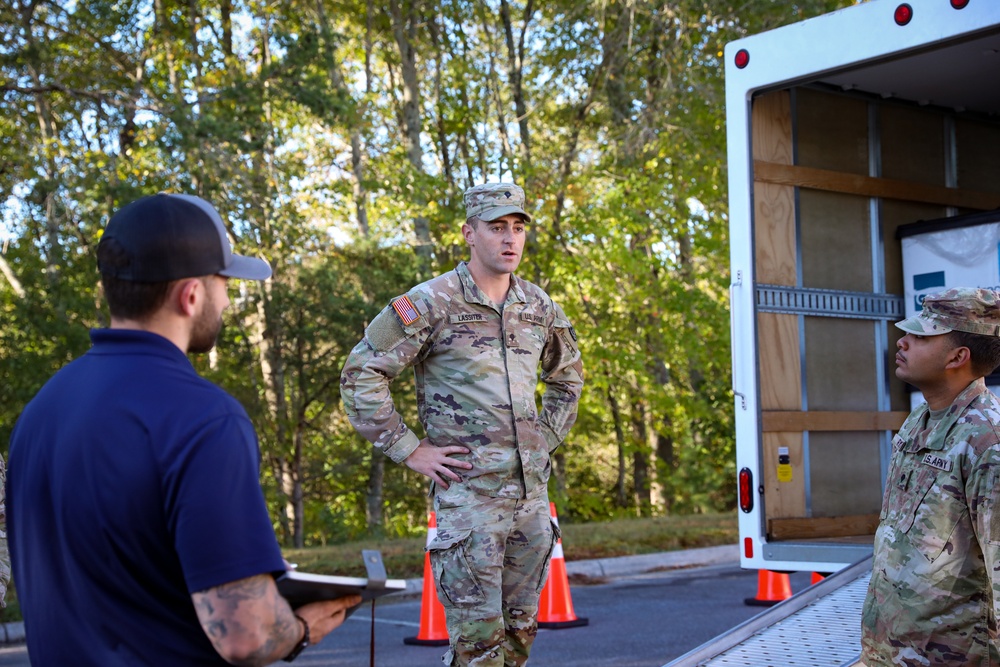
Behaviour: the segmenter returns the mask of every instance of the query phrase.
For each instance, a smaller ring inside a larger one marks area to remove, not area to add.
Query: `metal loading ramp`
[[[669,663],[663,667],[849,667],[859,663],[861,613],[871,573],[872,560],[870,556],[830,576]]]

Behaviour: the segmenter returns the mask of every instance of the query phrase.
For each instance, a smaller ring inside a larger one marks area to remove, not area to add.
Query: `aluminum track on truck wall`
[[[671,662],[663,667],[847,667],[857,664],[860,654],[860,625],[861,613],[871,573],[872,560],[870,556],[830,576]]]

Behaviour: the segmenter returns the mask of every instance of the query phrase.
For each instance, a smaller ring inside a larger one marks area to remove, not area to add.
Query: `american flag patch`
[[[398,315],[404,325],[409,325],[418,320],[420,316],[416,310],[413,304],[407,296],[402,296],[393,301],[391,305]]]

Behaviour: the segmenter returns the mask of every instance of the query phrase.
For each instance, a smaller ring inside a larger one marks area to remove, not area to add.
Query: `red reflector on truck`
[[[744,540],[744,557],[748,559],[753,558],[753,542],[751,537],[745,537]]]
[[[894,15],[894,19],[897,25],[904,26],[908,24],[913,17],[913,9],[908,3],[901,3],[895,10]]]
[[[745,467],[739,471],[738,478],[738,497],[740,509],[745,513],[749,513],[753,508],[753,480],[751,471]]]
[[[951,0],[951,4],[953,8],[958,10],[963,9],[969,4],[969,0]]]
[[[749,63],[750,56],[748,51],[745,49],[740,49],[735,55],[734,59],[734,63],[738,69],[742,69],[746,67]]]

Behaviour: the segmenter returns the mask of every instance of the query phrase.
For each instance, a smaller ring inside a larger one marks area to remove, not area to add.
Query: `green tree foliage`
[[[225,337],[217,350],[195,364],[245,403],[260,433],[265,489],[280,536],[298,546],[371,532],[405,534],[425,526],[426,482],[404,466],[389,465],[352,431],[339,404],[339,371],[368,321],[394,296],[467,256],[461,233],[463,189],[486,180],[515,180],[525,185],[536,220],[520,274],[546,288],[573,319],[585,359],[588,382],[577,426],[558,454],[551,491],[568,518],[722,510],[733,506],[732,396],[730,392],[722,50],[725,41],[840,7],[850,0],[706,0],[574,2],[423,0],[292,0],[277,4],[252,0],[90,0],[71,2],[13,0],[0,6],[0,434],[4,444],[23,405],[55,370],[87,349],[87,329],[107,324],[92,253],[110,213],[134,197],[166,189],[203,195],[221,210],[238,251],[268,258],[276,274],[267,284],[233,283]],[[399,408],[416,427],[411,383],[401,378],[394,387]]]

